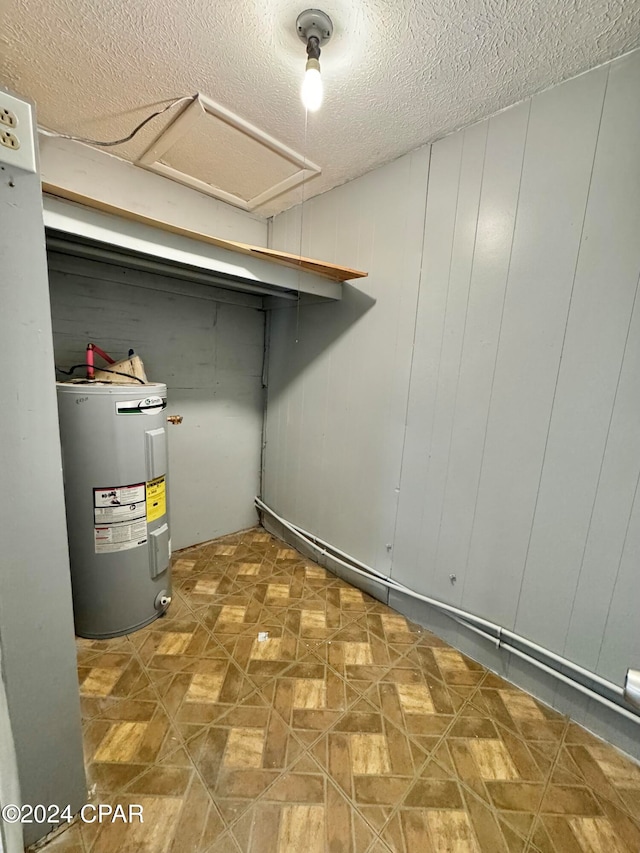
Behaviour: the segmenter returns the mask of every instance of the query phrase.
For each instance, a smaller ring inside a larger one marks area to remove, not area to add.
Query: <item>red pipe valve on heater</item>
[[[94,364],[94,352],[104,359],[107,363],[112,365],[115,364],[115,360],[99,347],[93,343],[87,343],[86,354],[87,379],[95,379]]]

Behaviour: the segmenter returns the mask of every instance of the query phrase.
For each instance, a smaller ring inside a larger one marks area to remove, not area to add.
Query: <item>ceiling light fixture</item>
[[[306,65],[305,74],[301,92],[302,101],[307,110],[313,112],[317,111],[321,105],[323,96],[323,88],[321,76],[319,59],[322,45],[329,41],[333,32],[333,24],[328,15],[319,9],[307,9],[299,15],[296,22],[296,27],[299,38],[306,43],[306,47],[308,59]]]

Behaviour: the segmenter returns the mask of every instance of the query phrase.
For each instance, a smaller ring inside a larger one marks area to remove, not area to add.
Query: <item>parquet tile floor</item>
[[[181,552],[174,559],[174,599],[168,615],[133,635],[106,641],[78,640],[78,663],[87,773],[93,802],[144,806],[144,824],[74,824],[45,847],[47,853],[426,853],[638,853],[640,849],[640,768],[576,725],[456,651],[441,640],[301,556],[258,528]]]

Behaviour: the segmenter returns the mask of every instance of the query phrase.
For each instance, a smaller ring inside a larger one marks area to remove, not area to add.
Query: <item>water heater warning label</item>
[[[166,486],[165,477],[163,476],[150,481],[146,484],[147,504],[147,522],[150,523],[160,518],[166,514]]]
[[[93,489],[94,535],[96,553],[112,553],[137,547],[147,542],[146,527],[146,483],[122,486],[98,488]]]

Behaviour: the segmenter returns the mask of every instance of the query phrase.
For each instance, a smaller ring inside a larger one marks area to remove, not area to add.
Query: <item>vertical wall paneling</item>
[[[634,138],[640,142],[640,102],[637,96],[640,76],[628,67],[613,68],[596,152],[562,360],[548,438],[547,449],[516,629],[527,635],[534,633],[542,612],[547,613],[546,640],[553,649],[562,652],[586,550],[597,546],[600,535],[607,544],[596,571],[589,572],[589,597],[601,604],[592,615],[600,626],[610,598],[611,581],[621,547],[625,521],[628,517],[638,472],[637,444],[620,430],[637,422],[639,405],[636,385],[633,402],[628,399],[628,380],[620,390],[621,371],[629,337],[640,268],[640,211],[638,207],[640,172],[637,155],[619,144],[621,139]],[[572,635],[572,655],[591,667],[597,663],[593,622],[573,622],[574,631],[580,623],[583,630]],[[608,469],[617,454],[619,458],[613,504]],[[621,682],[627,661],[619,661],[613,671],[602,673]],[[620,476],[621,454],[629,470]],[[613,417],[625,405],[624,419]],[[637,375],[637,362],[626,367]],[[593,520],[599,527],[589,536]],[[628,354],[633,359],[635,339]],[[609,446],[611,438],[617,445],[617,450]]]
[[[640,665],[638,561],[640,557],[640,301],[637,296],[640,273],[640,50],[543,93],[484,122],[434,143],[422,180],[411,183],[411,155],[311,201],[302,228],[305,246],[369,270],[370,278],[347,290],[341,305],[275,312],[270,343],[276,354],[269,380],[265,496],[278,512],[417,591],[440,598],[512,629],[619,684],[627,667]],[[515,681],[640,756],[636,727],[487,643],[416,601],[391,593],[390,602]],[[287,249],[299,236],[299,210],[290,210],[275,219],[273,245]],[[400,478],[396,501],[390,496],[394,467]],[[427,200],[416,197],[428,176]],[[297,326],[303,346],[292,345]],[[292,441],[298,457],[288,461]]]
[[[508,626],[513,625],[532,524],[575,269],[607,74],[607,69],[601,69],[544,93],[532,101],[504,308],[477,501],[462,601],[465,608]]]
[[[593,175],[590,200],[578,270],[582,299],[574,333],[576,356],[583,364],[567,390],[572,404],[583,416],[582,423],[574,425],[574,437],[580,437],[571,453],[572,462],[592,463],[584,454],[586,439],[600,439],[593,451],[594,462],[600,465],[595,491],[592,483],[590,494],[589,524],[567,598],[574,602],[570,621],[565,625],[566,641],[564,651],[572,658],[614,680],[620,681],[627,666],[640,659],[638,633],[624,616],[630,603],[640,605],[636,570],[628,577],[630,565],[621,563],[633,537],[633,526],[628,531],[640,470],[640,307],[636,296],[640,267],[640,162],[633,148],[620,143],[627,138],[640,142],[640,66],[633,55],[611,66]],[[599,659],[601,640],[604,635],[604,655]],[[579,337],[583,328],[592,338]]]
[[[418,560],[421,543],[424,497],[431,458],[441,353],[444,344],[445,320],[458,195],[457,189],[462,164],[463,136],[457,133],[445,139],[437,146],[432,146],[424,231],[423,253],[411,374],[411,388],[421,388],[420,396],[409,393],[394,549],[394,576],[398,575],[398,566],[407,585],[415,584],[416,591],[427,592],[428,580],[419,569]]]
[[[627,667],[639,668],[640,660],[640,644],[637,627],[637,616],[639,604],[638,583],[638,567],[640,563],[640,497],[636,491],[630,519],[625,533],[624,546],[615,577],[611,602],[597,665],[598,671],[605,673],[623,674]]]
[[[339,250],[340,260],[373,271],[364,285],[346,285],[339,309],[335,304],[301,306],[273,311],[270,350],[269,392],[267,414],[264,496],[284,515],[332,542],[389,571],[391,555],[387,548],[393,538],[422,245],[429,149],[422,149],[389,165],[382,176],[375,172],[304,204],[304,230],[309,239],[303,250],[331,260]],[[299,252],[299,207],[275,219],[273,244]]]
[[[449,578],[450,571],[446,572],[446,586],[434,573],[443,516],[443,500],[451,459],[451,441],[458,393],[462,350],[464,342],[469,302],[470,283],[476,237],[479,204],[487,137],[487,122],[472,127],[464,133],[448,271],[436,391],[432,406],[430,450],[424,484],[420,529],[418,533],[421,543],[415,568],[434,595],[448,596],[451,585]],[[410,393],[422,402],[422,389],[415,382]],[[416,416],[412,429],[420,431],[421,417]],[[395,576],[402,577],[402,570],[398,566]]]
[[[174,550],[251,526],[257,522],[252,500],[259,490],[263,411],[262,367],[264,346],[264,322],[258,298],[237,293],[238,304],[217,302],[214,288],[175,282],[162,276],[54,254],[50,254],[50,282],[56,364],[63,367],[83,361],[86,342],[93,341],[120,358],[132,346],[143,359],[149,379],[167,383],[169,412],[185,416],[181,426],[168,426],[171,525]]]
[[[640,300],[636,299],[626,346],[596,493],[579,571],[570,619],[566,625],[567,639],[563,654],[619,683],[628,665],[640,658],[637,629],[629,616],[638,605],[637,580],[637,559],[629,555],[634,553],[634,542],[640,517],[638,513],[638,487],[640,475],[640,407],[638,403],[638,389],[640,385]],[[603,639],[606,635],[607,642],[603,649]]]
[[[463,590],[481,468],[506,290],[530,106],[524,105],[502,113],[489,121],[466,320],[448,459],[449,463],[442,504],[433,581],[433,593],[459,604]],[[458,577],[454,586],[449,583],[450,572]]]
[[[385,294],[383,311],[372,312],[371,317],[376,323],[375,336],[379,343],[374,357],[372,353],[363,359],[361,350],[355,355],[359,371],[359,388],[366,389],[371,407],[357,406],[359,444],[357,454],[360,461],[363,490],[356,496],[360,500],[379,491],[380,478],[385,485],[384,496],[367,520],[362,516],[361,540],[366,541],[372,528],[376,530],[374,564],[390,571],[397,504],[405,423],[406,400],[410,375],[420,268],[422,256],[426,177],[429,159],[428,148],[410,156],[404,168],[405,188],[402,206],[389,207],[378,226],[372,248],[371,266],[378,271],[381,282],[393,281],[397,299],[389,305]],[[379,472],[365,462],[376,455],[389,436],[394,436],[388,446],[389,452],[378,455]],[[395,176],[389,173],[386,196],[391,200],[397,192]],[[379,204],[375,196],[370,203]]]

